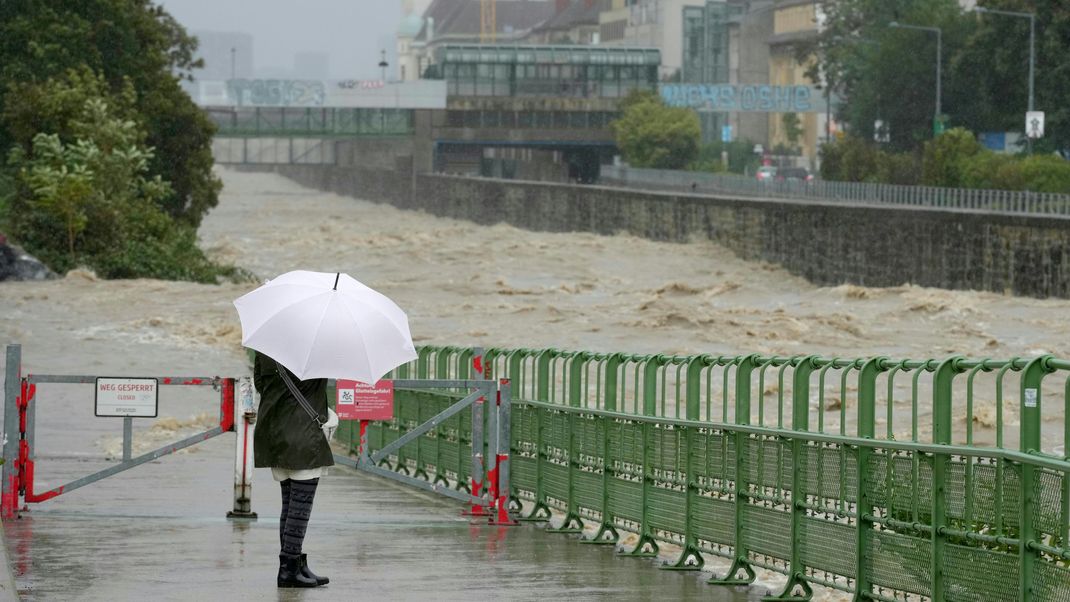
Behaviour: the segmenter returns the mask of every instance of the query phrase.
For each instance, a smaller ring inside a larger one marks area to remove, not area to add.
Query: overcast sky
[[[394,32],[401,18],[401,0],[258,0],[254,2],[234,0],[156,0],[190,31],[245,32],[254,36],[253,64],[256,72],[286,70],[292,70],[295,54],[302,52],[323,52],[329,55],[329,77],[333,79],[371,79],[379,77],[380,48],[385,45],[392,64]]]

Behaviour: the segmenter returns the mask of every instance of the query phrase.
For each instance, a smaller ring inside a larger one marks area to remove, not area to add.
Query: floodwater
[[[1070,301],[1029,299],[985,292],[948,291],[904,285],[891,288],[817,287],[773,265],[741,261],[727,250],[705,241],[686,244],[658,243],[630,236],[530,232],[503,225],[485,227],[311,190],[272,174],[251,174],[220,170],[225,186],[220,205],[206,219],[201,230],[202,246],[216,259],[238,265],[265,279],[293,269],[343,271],[390,296],[407,311],[416,343],[678,354],[763,354],[931,358],[958,354],[999,359],[1048,353],[1070,358]],[[231,303],[252,285],[213,286],[151,280],[103,281],[81,270],[53,282],[0,283],[0,340],[23,344],[23,372],[108,375],[238,375],[248,370],[240,345],[240,325]],[[54,384],[51,404],[38,407],[39,449],[49,449],[51,461],[119,453],[120,424],[94,418],[85,395]],[[135,454],[210,423],[216,409],[210,395],[176,391],[162,401],[160,422],[138,426]],[[979,400],[972,422],[977,440],[992,438],[991,400]],[[1051,449],[1064,442],[1047,435],[1061,429],[1062,409],[1053,407],[1044,427]],[[909,416],[908,379],[896,382],[895,412]],[[959,414],[955,425],[957,437],[971,420]],[[1053,383],[1052,396],[1061,403],[1061,383]],[[1012,407],[1005,417],[1008,430],[1015,430]]]

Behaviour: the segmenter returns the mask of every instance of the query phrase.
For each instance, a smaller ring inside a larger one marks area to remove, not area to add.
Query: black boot
[[[298,555],[293,556],[285,554],[280,554],[280,566],[277,579],[277,586],[280,588],[309,588],[316,587],[318,584],[315,579],[305,576],[302,570],[302,558]]]
[[[301,572],[306,577],[316,581],[317,586],[320,586],[328,584],[330,580],[326,577],[320,577],[313,573],[309,568],[307,562],[307,554],[302,553],[300,557]]]

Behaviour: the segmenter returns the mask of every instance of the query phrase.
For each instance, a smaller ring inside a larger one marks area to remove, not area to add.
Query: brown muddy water
[[[934,358],[957,354],[1000,359],[1049,353],[1070,358],[1070,301],[1021,298],[992,293],[921,288],[907,284],[892,288],[816,287],[776,266],[744,261],[710,242],[661,243],[624,235],[531,232],[503,225],[485,227],[307,189],[279,176],[219,170],[225,184],[220,203],[201,227],[202,246],[216,259],[244,267],[264,279],[294,269],[346,272],[394,299],[407,312],[416,343],[678,354],[769,354],[853,357]],[[239,374],[245,371],[239,321],[231,303],[252,285],[203,285],[152,280],[103,281],[83,270],[51,282],[0,283],[0,341],[23,343],[24,373],[97,374]],[[88,428],[75,435],[63,424],[81,419],[71,416],[58,422],[53,438],[72,453],[118,453],[116,431]],[[193,413],[164,405],[156,435],[143,428],[135,452],[204,422],[210,404]],[[1062,380],[1051,384],[1051,415],[1045,417],[1046,451],[1061,451]],[[973,425],[978,441],[993,438],[992,400],[978,398]],[[905,426],[897,417],[894,431],[909,427],[909,377],[896,382],[895,411],[907,415]],[[958,438],[970,420],[960,413],[954,427]],[[1004,416],[1009,431],[1016,430],[1013,407]]]

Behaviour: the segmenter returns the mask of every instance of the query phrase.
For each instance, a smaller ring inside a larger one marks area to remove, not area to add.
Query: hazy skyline
[[[336,79],[376,79],[380,77],[380,49],[385,48],[392,66],[394,61],[394,34],[401,17],[401,0],[314,0],[300,4],[289,0],[258,0],[255,4],[234,0],[159,0],[160,4],[189,31],[195,34],[199,31],[248,33],[253,36],[253,74],[287,72],[293,69],[295,56],[300,53],[325,53],[329,58],[328,78]]]

